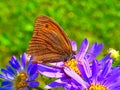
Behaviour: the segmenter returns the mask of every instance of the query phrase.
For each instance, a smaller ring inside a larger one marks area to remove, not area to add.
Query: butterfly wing
[[[34,31],[33,35],[29,44],[28,50],[28,54],[32,55],[33,56],[34,56],[33,62],[40,63],[58,62],[60,61],[69,59],[72,55],[72,48],[70,42],[70,41],[67,36],[63,31],[61,27],[55,22],[53,20],[46,16],[41,16],[37,17],[37,18],[35,22]]]

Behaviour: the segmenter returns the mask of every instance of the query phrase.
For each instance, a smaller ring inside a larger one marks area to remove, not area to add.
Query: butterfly
[[[68,60],[73,56],[74,52],[72,51],[72,47],[69,39],[66,34],[60,26],[53,20],[49,17],[47,16],[41,15],[37,17],[35,23],[34,27],[34,31],[28,47],[28,54],[33,56],[33,61],[31,62],[36,63],[50,63],[64,61]]]

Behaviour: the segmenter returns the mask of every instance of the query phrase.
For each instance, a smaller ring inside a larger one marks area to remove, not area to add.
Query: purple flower
[[[112,68],[112,62],[113,60],[112,59],[107,61],[102,69],[98,67],[100,66],[99,65],[97,61],[95,59],[92,63],[92,66],[90,66],[90,64],[84,60],[78,64],[78,67],[81,73],[81,76],[80,76],[77,74],[72,70],[68,68],[69,67],[64,68],[65,73],[73,79],[75,80],[74,83],[80,83],[75,85],[78,86],[82,86],[83,89],[79,89],[78,87],[78,89],[74,88],[73,90],[120,90],[120,67],[118,67]]]
[[[28,56],[26,54],[25,52],[21,57],[20,55],[20,59],[17,60],[15,56],[12,56],[11,60],[9,62],[10,66],[8,66],[7,64],[6,69],[1,69],[2,74],[0,74],[0,78],[1,78],[4,80],[1,82],[2,90],[8,90],[7,88],[9,88],[9,90],[27,90],[30,88],[37,87],[39,86],[39,84],[36,80],[37,76],[38,78],[38,73],[36,72],[37,68],[37,64],[33,64],[31,63],[32,57],[28,58]]]
[[[96,59],[96,57],[101,51],[103,47],[103,44],[99,44],[95,43],[91,46],[89,50],[88,51],[89,43],[87,39],[84,39],[81,45],[79,50],[76,55],[73,56],[74,58],[65,62],[52,63],[51,66],[46,65],[38,64],[38,72],[39,72],[43,75],[47,77],[54,78],[60,78],[46,86],[45,88],[49,89],[57,87],[63,87],[68,90],[69,89],[73,90],[73,88],[81,88],[83,87],[79,85],[79,87],[76,87],[76,85],[77,84],[79,84],[77,81],[76,84],[75,83],[73,83],[74,79],[73,79],[68,75],[66,73],[64,70],[64,69],[66,66],[70,68],[74,71],[80,76],[81,76],[81,70],[80,72],[77,66],[77,62],[82,62],[83,59],[86,59],[87,62],[91,62]],[[73,51],[76,51],[77,49],[76,43],[75,41],[71,41],[71,43]]]

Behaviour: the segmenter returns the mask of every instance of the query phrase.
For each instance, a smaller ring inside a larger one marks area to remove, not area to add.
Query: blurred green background
[[[0,0],[0,67],[5,67],[6,64],[8,64],[8,60],[10,60],[10,57],[13,55],[17,56],[27,51],[28,44],[32,35],[33,31],[35,18],[39,15],[45,15],[49,16],[59,23],[62,28],[64,29],[70,39],[77,41],[78,45],[78,49],[81,42],[84,38],[88,38],[89,42],[92,44],[93,42],[104,43],[105,48],[103,49],[104,53],[106,53],[106,50],[111,47],[120,50],[120,0],[99,0],[101,1],[95,0],[33,0]]]

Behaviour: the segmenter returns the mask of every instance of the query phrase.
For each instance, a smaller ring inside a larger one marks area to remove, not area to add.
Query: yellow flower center
[[[27,77],[26,73],[22,72],[23,73],[18,74],[15,79],[15,82],[14,80],[16,90],[20,89],[21,88],[27,87],[27,83],[24,81],[28,78]]]
[[[73,70],[78,74],[80,75],[80,72],[77,66],[77,61],[74,59],[72,59],[65,62],[66,67],[67,66]]]
[[[98,84],[94,85],[96,84],[91,84],[91,85],[88,90],[108,90],[108,88],[103,85]]]
[[[119,56],[119,51],[114,50],[116,49],[110,48],[108,51],[108,53],[111,53],[111,56],[109,57],[114,58],[118,58],[120,55]]]

